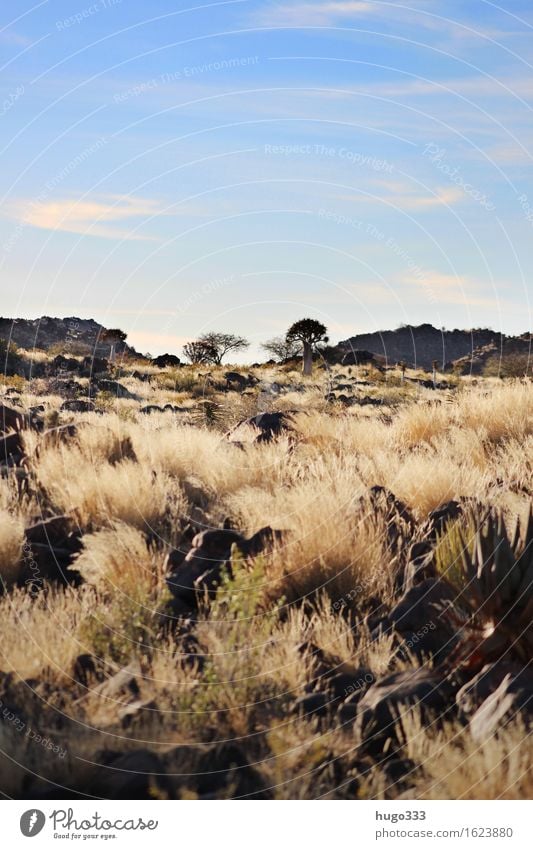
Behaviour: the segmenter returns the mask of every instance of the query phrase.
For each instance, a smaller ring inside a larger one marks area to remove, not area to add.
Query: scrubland
[[[405,573],[413,541],[423,540],[433,512],[453,500],[481,512],[494,507],[511,527],[531,509],[533,455],[533,384],[528,380],[456,379],[445,389],[432,390],[391,370],[386,374],[336,366],[305,379],[284,366],[252,369],[259,382],[243,392],[221,390],[216,368],[208,378],[192,366],[162,371],[146,367],[143,380],[125,374],[117,378],[133,397],[119,398],[101,393],[92,412],[59,411],[64,398],[46,379],[27,381],[0,399],[23,410],[39,404],[45,430],[23,430],[24,462],[16,468],[4,467],[0,488],[0,790],[6,797],[149,796],[156,798],[530,798],[533,787],[533,760],[524,713],[508,718],[487,738],[475,737],[465,713],[427,717],[417,704],[398,712],[394,747],[369,747],[357,699],[338,696],[339,687],[364,691],[387,675],[421,669],[433,675],[443,664],[434,650],[414,652],[385,621],[406,591]],[[188,552],[194,533],[226,526],[249,538],[265,525],[284,533],[255,557],[242,557],[235,548],[214,589],[199,589],[189,608],[175,600],[168,583],[170,552]],[[24,530],[53,516],[65,516],[80,544],[60,576],[41,577]],[[230,442],[225,434],[239,421],[265,411],[290,412],[290,427],[269,441]],[[447,655],[447,668],[467,682],[459,662]],[[350,386],[349,404],[337,399],[336,383]],[[66,438],[50,429],[73,422],[77,430]],[[142,406],[167,404],[179,409],[141,413]],[[389,510],[387,492],[397,500]]]

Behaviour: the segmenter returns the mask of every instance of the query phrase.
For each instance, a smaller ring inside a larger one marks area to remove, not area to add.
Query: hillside
[[[389,366],[401,361],[406,362],[409,366],[430,369],[433,361],[437,360],[441,368],[460,358],[471,356],[476,349],[491,345],[494,351],[501,347],[507,337],[490,329],[456,330],[444,330],[436,328],[429,324],[422,324],[418,326],[406,325],[397,329],[356,335],[338,344],[339,350],[347,353],[353,350],[365,350],[385,357]]]
[[[64,352],[93,353],[104,353],[109,351],[109,344],[99,346],[98,341],[106,328],[94,320],[75,317],[58,318],[45,316],[36,319],[8,318],[0,317],[0,339],[9,340],[25,350],[42,349],[46,351],[55,346],[61,346]],[[137,353],[129,345],[123,345],[122,350],[132,353]]]

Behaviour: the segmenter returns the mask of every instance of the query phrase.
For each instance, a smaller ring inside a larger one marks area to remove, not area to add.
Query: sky
[[[408,0],[401,2],[331,0],[304,2],[125,0],[19,0],[0,9],[0,267],[2,316],[35,318],[42,315],[90,317],[128,332],[128,341],[143,353],[180,352],[183,343],[211,329],[245,335],[252,344],[244,359],[260,358],[260,344],[307,315],[324,322],[334,342],[361,333],[426,322],[451,329],[487,326],[511,334],[531,330],[530,273],[533,256],[533,9],[530,0]]]

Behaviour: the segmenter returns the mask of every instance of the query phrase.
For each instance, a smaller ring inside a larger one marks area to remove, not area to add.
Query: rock
[[[0,437],[0,463],[10,466],[21,464],[20,463],[23,457],[24,451],[21,437],[19,431]]]
[[[507,674],[499,686],[482,704],[470,719],[470,730],[473,738],[477,743],[491,738],[501,729],[518,717],[522,720],[528,732],[532,725],[533,713],[533,683],[530,677],[527,682],[523,677]]]
[[[428,540],[414,542],[411,546],[408,553],[407,563],[404,573],[404,589],[408,590],[424,581],[428,579],[437,579],[437,574],[434,553],[434,545]]]
[[[198,795],[203,799],[230,798],[258,798],[268,799],[269,795],[262,778],[257,769],[251,765],[243,748],[235,742],[227,742],[212,747],[200,757],[197,770],[196,787]]]
[[[132,663],[112,675],[92,690],[92,694],[102,698],[113,702],[117,701],[120,703],[130,703],[133,697],[138,698],[140,694],[140,690],[137,677],[141,675],[141,670],[137,663]]]
[[[119,399],[133,399],[135,397],[128,389],[118,382],[114,380],[100,379],[97,383],[97,389],[101,392],[106,392],[115,396]]]
[[[89,778],[87,787],[82,787],[99,798],[127,800],[144,799],[161,799],[168,798],[171,791],[171,784],[165,770],[163,762],[159,756],[147,749],[140,749],[123,754],[112,752],[105,752],[101,757],[101,765],[95,768]]]
[[[260,443],[269,442],[274,438],[284,434],[290,434],[292,429],[291,420],[292,412],[261,413],[253,417],[241,421],[225,435],[228,441],[236,443]]]
[[[140,413],[149,415],[153,413],[163,413],[164,409],[160,406],[151,404],[145,406],[140,409]]]
[[[99,658],[94,655],[88,653],[84,653],[77,656],[73,664],[71,676],[73,681],[88,689],[94,681],[101,683],[105,676],[106,670],[104,662]]]
[[[317,692],[300,697],[295,702],[293,708],[294,713],[303,718],[307,718],[316,716],[321,717],[327,716],[331,711],[332,704],[334,705],[336,699],[323,692]]]
[[[427,535],[432,539],[436,539],[438,535],[443,533],[447,524],[459,518],[463,515],[463,509],[460,503],[455,500],[451,500],[432,511],[429,515],[426,523]]]
[[[391,753],[399,742],[396,728],[396,724],[401,716],[416,708],[420,713],[422,722],[427,725],[436,720],[451,719],[457,711],[454,698],[457,687],[454,682],[441,676],[435,671],[423,669],[414,669],[406,672],[396,672],[372,685],[359,702],[358,724],[362,742],[363,751],[378,757],[385,752]]]
[[[246,377],[237,372],[230,371],[223,374],[227,383],[227,387],[231,389],[235,388],[239,391],[242,391],[248,387],[248,382]]]
[[[342,366],[357,365],[371,365],[381,370],[383,364],[378,360],[378,356],[367,350],[359,349],[354,349],[349,351],[342,357],[341,362]]]
[[[80,371],[81,364],[77,359],[66,357],[63,355],[59,354],[51,361],[48,367],[48,373],[55,375],[59,375],[66,372],[71,373],[75,372],[76,373]]]
[[[231,529],[208,531],[203,531],[194,537],[191,548],[185,557],[178,549],[170,553],[167,568],[169,572],[167,583],[174,596],[194,606],[197,591],[216,592],[223,567],[232,568],[230,563],[232,546],[236,544],[243,557],[254,557],[281,539],[282,532],[265,527],[248,539],[238,532]]]
[[[29,417],[19,410],[0,404],[0,430],[5,433],[12,431],[17,431],[21,430],[29,425]]]
[[[161,369],[166,368],[173,367],[177,367],[181,365],[181,359],[175,355],[165,353],[154,358],[151,362],[151,364]]]
[[[67,400],[63,402],[60,408],[60,412],[74,412],[85,413],[95,411],[95,405],[93,401],[88,399],[74,399],[72,400]]]
[[[109,363],[107,359],[95,356],[85,356],[81,362],[80,366],[80,370],[83,376],[88,377],[95,375],[108,373]]]
[[[427,579],[409,589],[389,613],[389,619],[394,629],[403,639],[405,648],[419,658],[432,656],[436,659],[441,660],[450,653],[456,644],[457,636],[454,629],[442,615],[441,608],[455,601],[455,593],[449,585],[439,580]]]
[[[58,395],[67,400],[72,400],[77,398],[85,392],[85,387],[79,382],[71,378],[67,379],[54,378],[49,381],[48,389],[49,393]]]
[[[487,664],[470,680],[461,687],[456,696],[456,701],[459,708],[465,716],[472,715],[482,705],[484,701],[496,691],[507,676],[511,677],[514,686],[523,686],[533,691],[533,669],[525,667],[508,660],[500,660],[493,663]]]
[[[67,583],[76,584],[80,582],[80,576],[75,572],[68,570],[75,556],[82,549],[81,532],[75,528],[71,517],[67,515],[60,515],[40,521],[28,527],[25,533],[28,548],[22,562],[19,583],[27,586],[32,585],[34,589],[42,588],[44,581],[57,580]]]

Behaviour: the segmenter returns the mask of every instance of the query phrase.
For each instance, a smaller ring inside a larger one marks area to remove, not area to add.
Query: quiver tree
[[[303,362],[302,370],[304,375],[310,375],[312,372],[312,365],[313,353],[319,342],[328,343],[327,331],[326,327],[320,322],[316,320],[308,318],[304,318],[294,323],[289,329],[286,335],[286,339],[288,343],[298,343],[302,350]]]

